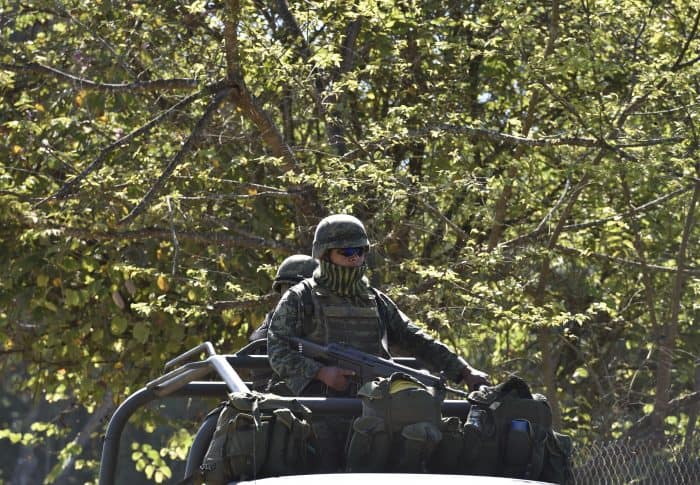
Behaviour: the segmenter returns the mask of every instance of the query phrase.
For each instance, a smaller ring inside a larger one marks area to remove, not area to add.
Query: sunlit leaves
[[[138,471],[143,471],[148,479],[156,483],[162,483],[167,479],[172,478],[172,472],[165,462],[162,458],[160,453],[149,444],[145,443],[139,445],[138,443],[132,443],[132,452],[131,457],[135,464]]]
[[[372,238],[372,277],[407,314],[458,348],[473,364],[499,377],[515,371],[540,387],[542,355],[536,336],[545,331],[559,352],[557,381],[566,424],[581,436],[594,436],[601,411],[611,415],[613,435],[630,426],[653,391],[653,378],[645,360],[656,341],[651,308],[660,322],[668,315],[672,274],[654,270],[645,281],[640,257],[651,267],[674,269],[689,193],[635,213],[635,209],[696,180],[697,65],[670,70],[692,60],[699,40],[688,39],[697,8],[681,1],[650,5],[612,1],[561,5],[555,30],[550,4],[526,2],[359,2],[243,2],[238,30],[241,77],[294,153],[294,168],[271,152],[268,141],[241,107],[227,101],[142,216],[126,228],[117,223],[141,200],[188,137],[206,107],[206,95],[181,110],[168,110],[191,91],[108,91],[34,72],[0,70],[0,158],[0,214],[4,230],[0,232],[0,338],[8,363],[31,362],[20,387],[33,396],[39,388],[55,401],[70,397],[90,411],[108,387],[117,401],[158,374],[164,361],[207,338],[233,351],[269,308],[236,308],[268,293],[275,268],[288,250],[270,249],[270,242],[284,243],[291,251],[308,252],[317,218],[332,212],[352,212],[364,220]],[[200,87],[223,79],[227,68],[221,29],[226,18],[220,2],[193,1],[158,5],[68,1],[48,7],[22,6],[0,30],[2,63],[38,62],[97,83],[124,83],[184,77],[198,79]],[[682,354],[697,348],[698,278],[689,277],[680,311]],[[150,131],[111,151],[68,198],[43,200],[100,158],[103,149],[166,112],[170,115]],[[543,142],[578,136],[608,144],[599,158],[595,147],[513,145],[505,135]],[[153,449],[138,447],[137,463],[155,481],[167,475]],[[508,191],[502,238],[494,249],[486,248],[500,195]],[[158,455],[165,461],[181,457],[188,440],[182,432]],[[678,358],[676,387],[692,385],[692,359]],[[633,146],[634,142],[680,136],[681,141]],[[482,134],[444,130],[444,124],[483,130]],[[686,265],[698,268],[697,248],[690,246]],[[278,10],[286,3],[298,30]],[[629,185],[629,201],[622,195],[621,180]],[[617,125],[633,99],[640,100]],[[235,307],[219,310],[221,300]]]

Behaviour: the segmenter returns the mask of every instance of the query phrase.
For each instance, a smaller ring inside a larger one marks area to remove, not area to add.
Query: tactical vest
[[[304,307],[300,313],[303,326],[301,334],[313,341],[327,343],[345,343],[369,354],[387,356],[383,343],[384,338],[381,326],[375,293],[371,291],[366,295],[361,296],[347,297],[340,296],[329,290],[318,285],[312,280],[305,280],[303,283],[305,290],[302,294],[301,302]]]

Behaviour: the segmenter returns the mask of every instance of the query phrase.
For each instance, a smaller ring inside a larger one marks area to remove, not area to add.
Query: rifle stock
[[[455,394],[466,397],[469,393],[446,386],[444,377],[435,375],[397,363],[391,360],[363,352],[346,344],[336,343],[325,345],[318,344],[301,338],[280,336],[296,349],[303,355],[323,363],[354,371],[361,384],[369,381],[377,377],[387,377],[396,372],[407,374],[425,385],[440,390],[448,391]]]

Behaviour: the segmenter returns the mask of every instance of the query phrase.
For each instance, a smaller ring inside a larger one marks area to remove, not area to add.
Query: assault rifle
[[[467,397],[467,392],[449,387],[445,383],[445,376],[436,376],[427,372],[403,365],[390,360],[360,351],[346,344],[338,343],[331,343],[327,345],[322,345],[297,337],[278,336],[288,342],[303,355],[323,363],[354,371],[361,384],[377,377],[387,377],[396,372],[400,372],[406,374],[429,387]]]

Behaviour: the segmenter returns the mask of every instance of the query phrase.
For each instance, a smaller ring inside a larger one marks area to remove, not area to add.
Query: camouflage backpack
[[[409,473],[426,472],[431,457],[442,436],[440,429],[441,417],[441,406],[444,396],[407,375],[400,373],[395,373],[387,378],[378,378],[363,385],[357,393],[362,400],[363,408],[362,416],[353,421],[346,449],[346,471],[351,472],[382,472],[387,471]]]
[[[565,483],[572,481],[570,458],[572,450],[570,437],[553,431],[551,410],[544,396],[531,393],[527,384],[520,377],[512,376],[504,383],[469,393],[469,400],[472,405],[466,422],[463,427],[463,445],[461,459],[464,473],[501,476]]]
[[[197,480],[209,484],[224,484],[236,480],[243,480],[274,476],[308,473],[314,470],[317,460],[317,443],[309,422],[310,410],[294,399],[275,395],[252,392],[229,394],[229,400],[220,409],[215,431],[200,468],[201,473]]]

